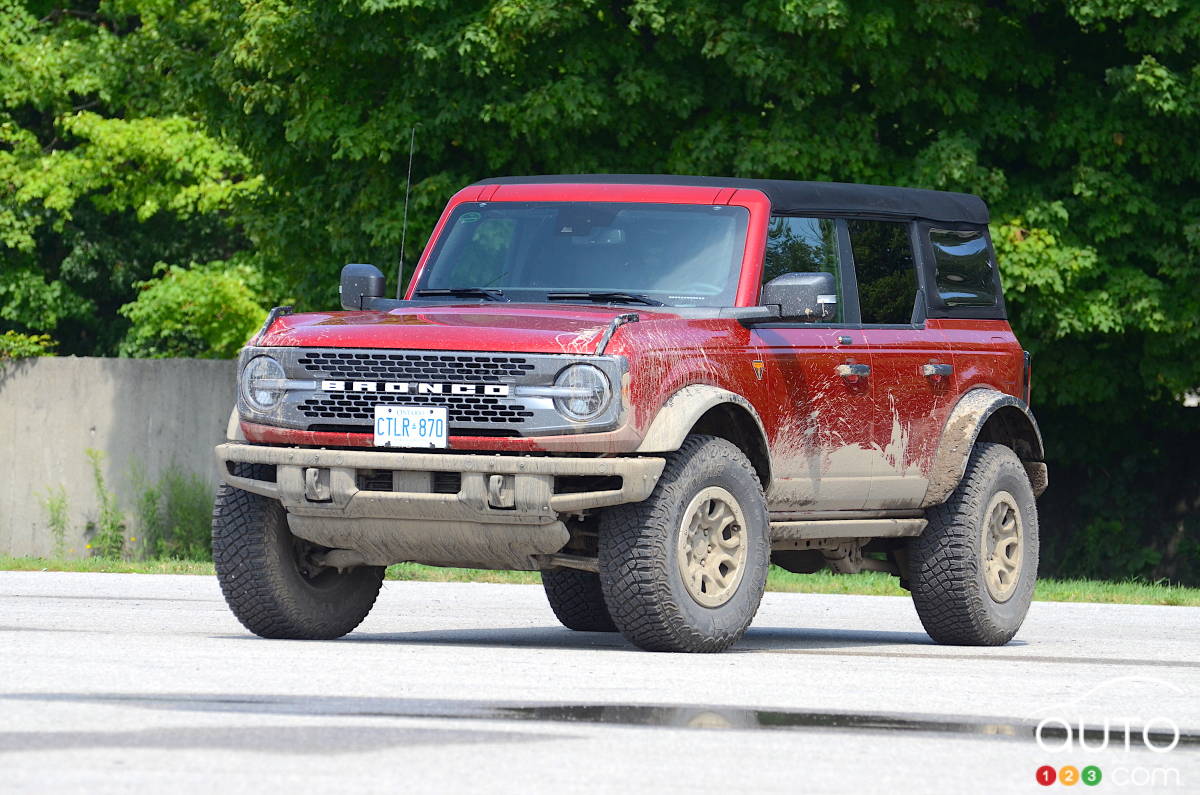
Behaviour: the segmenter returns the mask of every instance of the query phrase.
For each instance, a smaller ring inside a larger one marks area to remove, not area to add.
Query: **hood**
[[[606,307],[504,303],[472,304],[436,305],[380,311],[345,311],[286,315],[278,318],[256,344],[263,346],[278,346],[473,351],[507,351],[523,353],[593,353],[604,331],[614,318],[624,313],[639,312],[645,321],[652,316],[636,306]],[[675,317],[660,311],[653,313],[653,318]]]

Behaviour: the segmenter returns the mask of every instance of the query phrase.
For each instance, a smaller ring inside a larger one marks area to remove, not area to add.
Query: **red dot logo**
[[[1057,771],[1053,766],[1043,765],[1037,769],[1035,776],[1038,783],[1043,786],[1050,786],[1054,784],[1057,779]]]

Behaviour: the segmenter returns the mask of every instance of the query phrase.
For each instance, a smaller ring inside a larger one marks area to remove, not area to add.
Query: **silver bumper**
[[[411,518],[461,520],[474,518],[499,523],[555,522],[558,514],[643,500],[650,495],[666,463],[661,457],[589,458],[418,453],[308,449],[227,443],[216,447],[222,479],[236,488],[280,500],[289,511],[344,517]],[[616,476],[622,479],[620,488],[572,493],[553,493],[555,476]],[[419,477],[398,478],[396,482],[412,484],[411,490],[367,491],[358,488],[357,477],[359,470],[400,472]],[[448,472],[461,474],[461,488],[457,494],[434,493],[423,485],[421,473]],[[230,474],[227,462],[275,465],[275,483]]]
[[[294,534],[330,548],[356,550],[365,562],[380,565],[408,560],[433,564],[493,568],[538,568],[533,555],[553,553],[566,544],[567,534],[560,516],[588,509],[641,501],[650,495],[666,464],[662,457],[625,457],[601,458],[361,451],[275,447],[229,442],[216,447],[222,479],[231,486],[281,501]],[[555,493],[555,478],[572,476],[621,478],[600,490]],[[274,465],[275,482],[230,474],[229,462]],[[391,490],[360,489],[359,475],[391,472]],[[434,473],[458,473],[460,484],[456,493],[438,493],[433,490]]]

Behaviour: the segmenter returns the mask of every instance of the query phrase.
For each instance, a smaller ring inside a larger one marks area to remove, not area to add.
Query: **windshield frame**
[[[424,287],[427,267],[446,237],[450,219],[461,205],[468,203],[531,202],[559,203],[588,202],[647,204],[725,205],[744,208],[749,213],[740,260],[733,265],[741,270],[735,281],[735,294],[731,302],[723,302],[721,306],[748,307],[757,303],[770,202],[761,191],[745,189],[714,189],[709,187],[592,183],[530,184],[473,185],[463,189],[453,196],[442,213],[404,293],[405,299],[425,301],[415,294]],[[560,300],[529,300],[515,295],[511,297],[516,302],[561,305],[568,303]],[[681,305],[661,307],[665,310],[689,308]]]

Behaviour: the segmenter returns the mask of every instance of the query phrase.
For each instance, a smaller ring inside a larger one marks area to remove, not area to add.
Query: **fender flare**
[[[970,454],[981,432],[988,421],[1000,411],[1005,412],[1009,423],[1015,423],[1014,429],[1019,435],[1018,454],[1029,473],[1035,496],[1040,496],[1049,482],[1044,461],[1044,449],[1040,430],[1028,406],[1020,398],[989,388],[978,388],[969,391],[962,396],[952,410],[943,428],[934,462],[930,471],[929,484],[920,507],[929,507],[944,502],[957,487],[965,472]]]
[[[685,387],[671,395],[657,412],[636,452],[641,453],[656,453],[669,452],[679,449],[696,422],[710,409],[723,404],[731,404],[745,410],[753,419],[765,446],[767,437],[761,418],[751,403],[741,395],[715,386],[703,384],[694,384]]]

